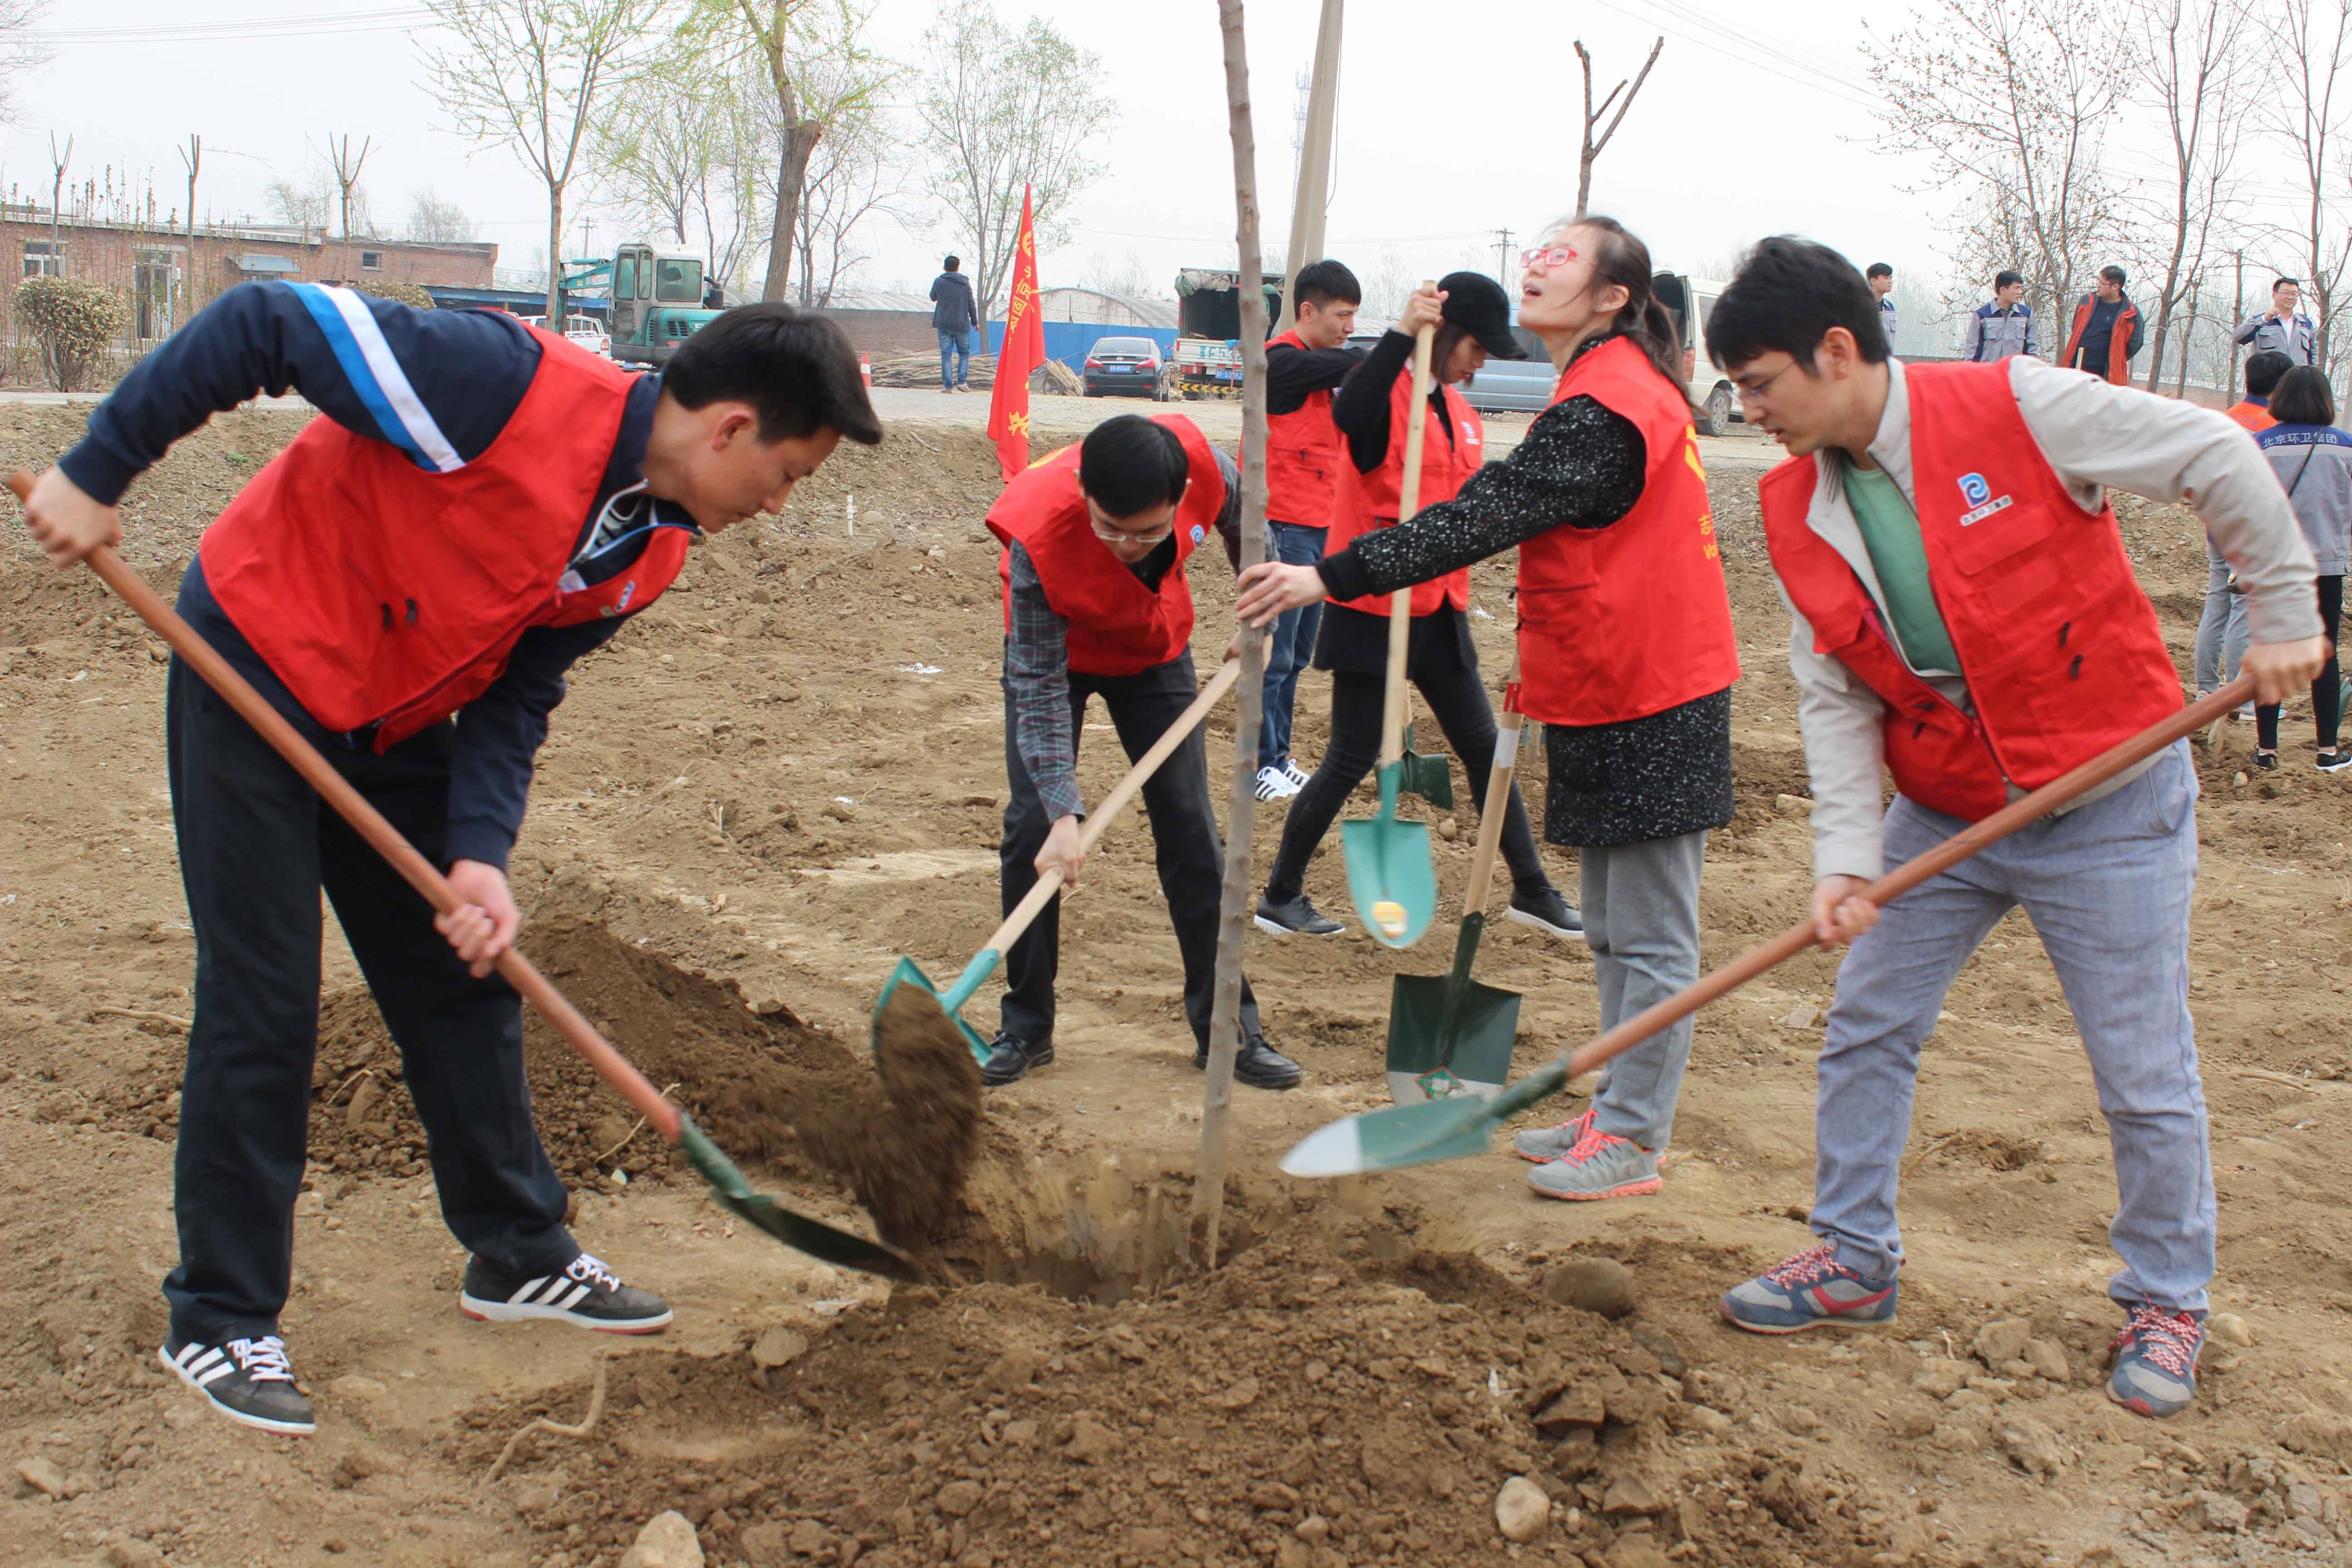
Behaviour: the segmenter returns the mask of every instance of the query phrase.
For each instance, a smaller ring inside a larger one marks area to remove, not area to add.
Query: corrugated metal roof
[[[932,303],[927,297],[910,292],[871,289],[838,289],[834,292],[823,308],[838,310],[864,310],[919,312],[928,316],[933,309]]]
[[[1139,300],[1075,286],[1059,286],[1040,289],[1041,320],[1103,325],[1173,329],[1178,325],[1178,307],[1171,301]]]

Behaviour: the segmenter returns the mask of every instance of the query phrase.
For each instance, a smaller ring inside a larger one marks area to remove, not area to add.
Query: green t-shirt
[[[1960,672],[1959,661],[1932,589],[1923,538],[1916,512],[1899,488],[1882,468],[1860,468],[1848,458],[1843,466],[1846,497],[1875,572],[1899,647],[1915,669]]]

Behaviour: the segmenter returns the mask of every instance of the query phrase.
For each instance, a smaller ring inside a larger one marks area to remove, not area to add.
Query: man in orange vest
[[[1849,942],[1819,1063],[1815,1247],[1727,1294],[1720,1310],[1735,1325],[1765,1334],[1894,1319],[1902,1259],[1895,1201],[1919,1054],[1960,966],[2010,909],[2025,909],[2064,987],[2109,1126],[2120,1197],[2110,1237],[2124,1264],[2108,1287],[2126,1317],[2115,1343],[2109,1397],[2141,1415],[2168,1416],[2191,1403],[2215,1249],[2215,1199],[2187,987],[2189,915],[2196,866],[2195,773],[2182,742],[1878,910],[1860,895],[1872,879],[2180,709],[2180,681],[2103,493],[2108,486],[2192,506],[2251,592],[2254,639],[2245,658],[2267,701],[2304,686],[2324,660],[2312,556],[2275,479],[2242,432],[2217,414],[2014,357],[1998,363],[1903,366],[1886,356],[1862,278],[1833,250],[1783,237],[1760,243],[1719,300],[1706,329],[1709,353],[1739,389],[1749,416],[1793,454],[1760,484],[1766,542],[1793,616],[1790,658],[1815,801],[1815,919],[1822,943]],[[1882,766],[1898,792],[1881,816]]]
[[[1362,360],[1346,346],[1360,304],[1360,286],[1349,268],[1328,258],[1302,268],[1289,284],[1297,317],[1291,329],[1268,340],[1266,347],[1268,560],[1310,565],[1322,556],[1343,446],[1331,415],[1333,393]],[[1297,678],[1314,653],[1321,616],[1319,605],[1286,613],[1269,634],[1255,795],[1262,801],[1297,795],[1311,776],[1294,761],[1290,749]]]
[[[1009,914],[1046,870],[1058,868],[1074,888],[1086,858],[1078,840],[1085,806],[1076,773],[1076,739],[1089,698],[1099,694],[1128,757],[1140,758],[1197,696],[1198,682],[1189,649],[1195,616],[1185,565],[1213,528],[1231,540],[1239,512],[1239,473],[1187,416],[1117,416],[1013,479],[987,516],[986,525],[1005,546],[999,564],[1005,602],[1006,767],[1010,790],[1000,851],[1002,906]],[[1196,1043],[1194,1068],[1206,1067],[1224,854],[1210,798],[1203,733],[1197,727],[1141,789],[1155,845],[1160,882],[1182,956],[1185,1013]],[[1003,956],[1007,987],[983,1081],[1001,1088],[1053,1061],[1060,900],[1054,900]],[[1286,1090],[1300,1082],[1300,1068],[1265,1044],[1253,993],[1243,981],[1236,1079],[1254,1087]]]
[[[2078,302],[2066,348],[2059,363],[2065,367],[2082,370],[2116,384],[2128,384],[2131,361],[2142,348],[2145,322],[2123,291],[2127,276],[2121,267],[2111,265],[2102,268],[2096,290]]]
[[[116,500],[176,439],[260,392],[297,390],[321,411],[209,528],[180,589],[179,613],[449,879],[467,907],[437,916],[230,707],[176,658],[168,675],[168,769],[197,965],[175,1158],[180,1261],[163,1284],[171,1311],[162,1363],[234,1422],[286,1435],[315,1428],[279,1333],[308,1133],[320,983],[322,885],[400,1051],[446,1222],[470,1253],[457,1304],[478,1321],[552,1320],[605,1332],[658,1332],[672,1317],[660,1297],[625,1285],[565,1230],[568,1194],[533,1130],[524,1073],[520,998],[491,968],[521,923],[504,870],[565,671],[676,579],[689,539],[780,508],[845,437],[870,445],[881,439],[849,342],[831,321],[774,303],[730,310],[680,345],[660,375],[635,375],[499,311],[420,310],[336,288],[273,282],[234,288],[133,369],[89,418],[87,437],[39,479],[26,510],[34,536],[61,566],[120,538]]]

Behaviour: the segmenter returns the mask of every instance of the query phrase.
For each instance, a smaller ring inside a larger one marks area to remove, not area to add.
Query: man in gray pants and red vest
[[[2196,867],[2195,776],[2184,741],[1916,889],[1882,912],[1859,895],[1872,879],[2181,709],[2180,681],[2102,491],[2112,485],[2164,503],[2188,500],[2251,592],[2253,640],[2244,659],[2267,701],[2306,685],[2324,659],[2312,557],[2277,483],[2244,433],[2220,415],[2016,357],[1997,363],[1903,367],[1885,357],[1863,279],[1834,251],[1785,237],[1762,242],[1719,300],[1706,331],[1710,354],[1740,389],[1748,415],[1793,454],[1760,485],[1768,548],[1794,616],[1790,656],[1816,806],[1814,917],[1824,944],[1849,942],[1819,1064],[1815,1247],[1727,1293],[1720,1310],[1734,1325],[1764,1334],[1894,1319],[1903,1253],[1894,1205],[1920,1052],[1959,968],[2011,908],[2026,910],[2066,992],[2108,1124],[2120,1195],[2109,1238],[2125,1263],[2108,1287],[2126,1319],[2115,1342],[2109,1397],[2143,1415],[2169,1416],[2191,1403],[2215,1250],[2215,1199],[2187,987],[2188,922]],[[1898,790],[1881,819],[1881,765]]]

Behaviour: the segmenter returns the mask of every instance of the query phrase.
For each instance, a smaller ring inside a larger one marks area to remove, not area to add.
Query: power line
[[[110,27],[44,30],[26,35],[34,43],[47,45],[206,42],[405,30],[431,25],[436,18],[429,9],[410,6],[338,13],[315,13]]]

